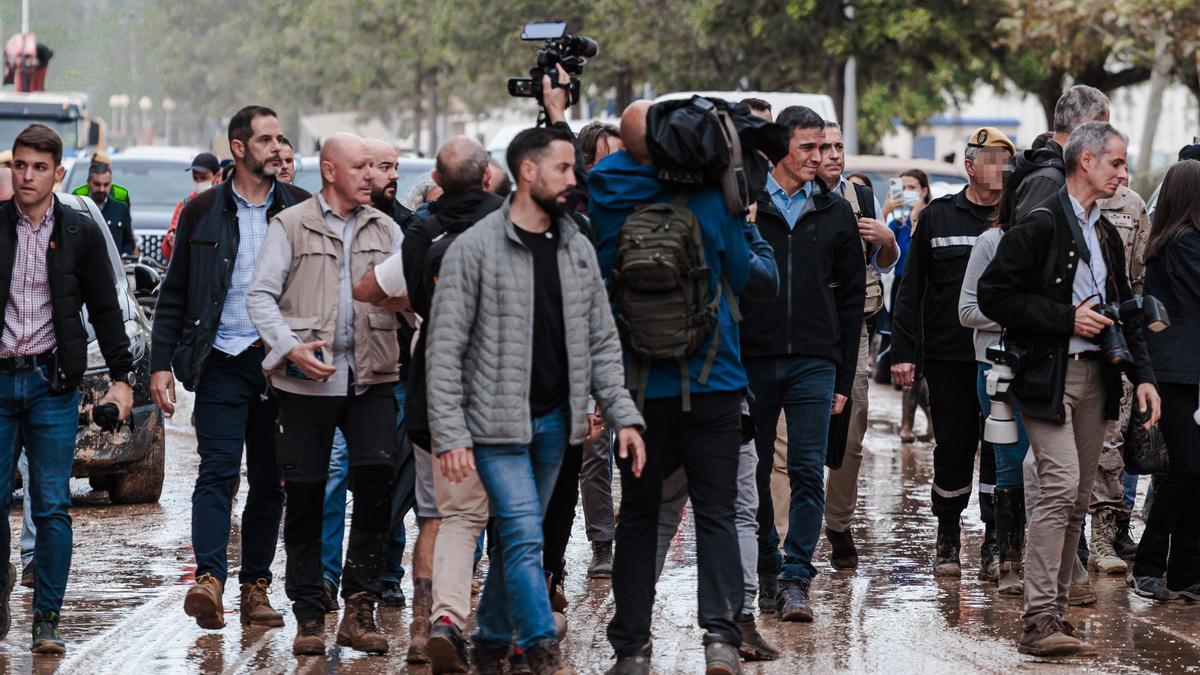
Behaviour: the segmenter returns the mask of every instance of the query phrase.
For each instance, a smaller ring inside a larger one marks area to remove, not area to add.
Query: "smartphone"
[[[903,191],[903,183],[901,178],[897,177],[889,178],[889,192],[892,197],[899,197]]]
[[[285,370],[285,376],[303,380],[311,380],[298,366],[289,360],[287,363]],[[315,358],[323,362],[324,362],[323,354],[323,350],[318,348],[313,353]]]

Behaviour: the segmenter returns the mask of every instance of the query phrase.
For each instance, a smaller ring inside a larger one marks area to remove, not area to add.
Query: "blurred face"
[[[63,167],[55,163],[52,153],[38,151],[25,146],[20,146],[14,150],[12,170],[15,193],[14,198],[19,206],[26,211],[42,205],[51,198],[54,185],[64,177],[65,171]]]
[[[295,157],[293,149],[287,145],[283,145],[280,151],[281,162],[279,171],[276,174],[276,178],[281,181],[289,184],[293,182],[295,175]]]
[[[1085,151],[1080,159],[1080,168],[1086,172],[1087,182],[1092,189],[1106,198],[1113,196],[1122,183],[1128,181],[1127,158],[1127,145],[1120,137],[1111,137],[1107,143],[1103,152],[1098,156]]]
[[[12,199],[14,195],[13,182],[13,175],[11,169],[6,166],[0,166],[0,201],[7,201]]]
[[[97,205],[102,205],[111,193],[112,177],[111,170],[103,173],[90,173],[87,180],[90,196]]]
[[[251,123],[252,134],[249,140],[244,143],[236,139],[231,142],[230,146],[236,162],[244,166],[245,170],[259,178],[275,177],[283,166],[281,151],[286,147],[282,142],[284,138],[277,117],[262,115],[253,119]]]
[[[917,178],[910,176],[903,176],[901,179],[902,188],[904,192],[914,192],[920,195],[923,200],[927,200],[928,195],[922,187],[919,180]]]
[[[527,158],[521,162],[521,189],[528,187],[531,197],[551,218],[561,215],[565,210],[569,192],[576,185],[574,171],[575,159],[574,146],[566,141],[553,141],[548,148],[536,160]]]
[[[395,198],[398,178],[396,152],[382,146],[373,147],[373,189],[372,198],[377,203],[388,203]]]
[[[980,149],[974,161],[966,160],[965,165],[971,183],[979,189],[989,191],[998,191],[1003,189],[1004,183],[1004,173],[1012,156],[1005,149],[988,147]]]
[[[806,183],[816,177],[822,163],[822,152],[821,147],[824,141],[825,133],[824,128],[814,128],[810,129],[798,128],[793,131],[790,141],[789,154],[777,164],[776,171],[780,172],[786,177],[797,183]]]
[[[207,189],[213,185],[215,180],[215,175],[210,171],[199,169],[192,169],[192,175],[195,189],[198,193]]]
[[[843,133],[837,128],[826,128],[824,132],[824,138],[821,146],[822,152],[822,160],[819,172],[821,179],[831,186],[837,185],[844,171],[845,161]]]

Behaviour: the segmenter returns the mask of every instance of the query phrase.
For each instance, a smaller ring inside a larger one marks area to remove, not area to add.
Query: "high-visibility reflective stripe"
[[[931,245],[933,248],[957,246],[973,246],[977,240],[977,236],[952,236],[950,237],[939,237],[931,239]]]
[[[972,486],[970,485],[958,490],[950,491],[945,490],[939,487],[935,483],[932,487],[934,492],[944,498],[952,498],[970,494],[972,490]]]

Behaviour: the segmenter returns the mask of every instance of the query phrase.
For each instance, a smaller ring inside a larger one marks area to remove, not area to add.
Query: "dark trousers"
[[[932,488],[932,512],[939,520],[956,525],[959,517],[968,505],[973,483],[975,457],[980,445],[982,419],[977,394],[977,365],[974,361],[968,362],[926,360],[923,372],[929,387],[931,416],[933,421],[936,444],[934,450],[934,476]],[[995,485],[995,460],[993,452],[984,452],[980,461],[980,483],[986,485]],[[984,523],[991,521],[990,513],[984,513]]]
[[[551,497],[544,516],[543,525],[544,548],[543,553],[543,566],[547,574],[552,576],[554,584],[561,584],[565,566],[565,552],[571,535],[579,494],[579,483],[582,464],[583,447],[576,445],[569,445],[566,450]]]
[[[237,357],[213,350],[195,393],[194,415],[200,465],[192,499],[192,540],[197,564],[196,575],[210,574],[224,582],[228,574],[227,551],[230,537],[232,501],[238,489],[244,446],[249,487],[241,521],[241,566],[238,577],[240,583],[253,583],[260,578],[272,581],[271,565],[275,554],[284,497],[275,451],[274,429],[278,411],[277,399],[269,390],[262,372],[263,348],[249,348]]]
[[[323,617],[322,592],[322,520],[330,451],[335,428],[340,429],[348,442],[351,490],[355,494],[349,541],[342,581],[342,596],[346,598],[364,592],[376,598],[381,590],[381,579],[392,515],[392,505],[398,456],[395,426],[396,405],[391,384],[378,384],[357,395],[352,392],[345,396],[309,396],[281,392],[277,444],[278,460],[286,482],[287,510],[284,527],[285,548],[287,555],[286,590],[297,620]]]
[[[741,392],[717,392],[691,395],[691,412],[683,412],[681,398],[647,399],[644,404],[646,463],[641,478],[632,476],[628,460],[618,460],[622,483],[620,518],[617,528],[612,588],[616,611],[607,628],[608,638],[619,658],[639,652],[650,640],[654,596],[659,512],[664,478],[682,465],[686,473],[696,528],[698,569],[699,625],[707,631],[706,640],[738,645],[741,641],[735,617],[742,607],[743,577],[735,522],[738,458],[741,441]]]
[[[1133,573],[1137,576],[1167,577],[1168,587],[1176,592],[1200,583],[1200,456],[1200,428],[1193,419],[1200,387],[1194,384],[1158,383],[1164,411],[1160,423],[1170,458],[1170,469],[1156,484],[1154,498],[1139,547]]]

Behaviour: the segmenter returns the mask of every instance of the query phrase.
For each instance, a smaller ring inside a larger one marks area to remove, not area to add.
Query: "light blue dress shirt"
[[[213,345],[215,349],[233,356],[239,355],[259,339],[259,335],[248,315],[245,305],[245,301],[259,251],[266,235],[268,224],[267,213],[273,199],[274,185],[261,204],[253,205],[240,195],[231,182],[230,187],[236,206],[239,234],[239,244],[230,282]]]

